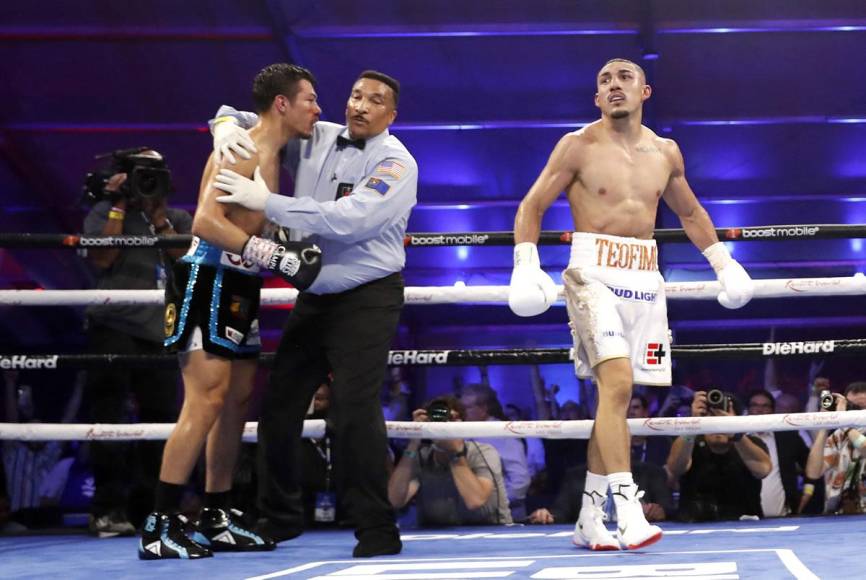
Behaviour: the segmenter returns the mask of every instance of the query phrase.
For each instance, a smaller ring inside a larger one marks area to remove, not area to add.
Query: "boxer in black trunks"
[[[189,252],[177,263],[166,292],[166,347],[179,354],[186,396],[178,421],[165,446],[154,511],[146,519],[139,548],[140,559],[211,557],[213,551],[274,550],[276,543],[251,529],[230,503],[232,477],[254,379],[260,347],[258,324],[260,268],[269,269],[303,290],[313,282],[321,266],[319,249],[311,244],[296,243],[280,244],[257,236],[267,222],[262,212],[221,204],[214,200],[220,192],[211,186],[219,167],[211,158],[204,171],[193,228],[194,240]],[[293,65],[277,64],[262,69],[253,83],[253,96],[260,122],[250,132],[258,153],[232,167],[240,173],[264,180],[272,189],[278,189],[279,151],[292,138],[309,137],[320,113],[310,71]],[[204,504],[199,520],[191,527],[179,513],[182,491],[204,446],[206,455],[206,486]]]

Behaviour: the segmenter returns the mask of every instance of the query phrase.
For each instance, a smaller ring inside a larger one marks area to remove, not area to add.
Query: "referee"
[[[305,413],[316,389],[333,373],[331,419],[334,431],[334,463],[336,488],[356,530],[355,558],[399,553],[402,547],[387,491],[387,439],[380,401],[381,386],[387,370],[387,359],[403,307],[404,283],[401,272],[405,264],[404,235],[417,192],[417,164],[404,145],[387,130],[397,116],[400,86],[397,80],[377,71],[363,71],[354,84],[346,106],[346,125],[318,121],[311,138],[289,143],[284,162],[296,185],[294,198],[271,193],[258,175],[254,181],[224,169],[215,186],[229,193],[218,200],[265,211],[269,220],[290,229],[292,239],[314,242],[322,249],[322,271],[312,286],[300,295],[286,323],[263,404],[259,427],[259,510],[266,519],[264,531],[279,541],[301,533],[303,517],[296,457]],[[252,126],[256,116],[223,106],[214,122],[215,149],[232,160],[231,151],[244,155],[249,142],[242,127]]]

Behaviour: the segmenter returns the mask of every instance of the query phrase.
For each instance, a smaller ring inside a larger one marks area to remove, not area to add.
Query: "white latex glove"
[[[723,242],[717,242],[704,250],[703,254],[713,268],[722,287],[717,299],[722,306],[731,309],[741,308],[751,300],[754,292],[754,283],[742,266],[731,257],[730,253]]]
[[[272,194],[261,175],[258,165],[254,173],[254,181],[229,169],[221,169],[215,178],[214,187],[230,194],[217,197],[216,201],[223,203],[235,203],[254,211],[264,211],[267,199]]]
[[[224,158],[234,165],[237,160],[232,154],[233,151],[245,159],[251,159],[251,153],[257,152],[256,145],[249,135],[248,130],[242,128],[233,120],[225,120],[214,125],[213,130],[214,163],[219,165]]]
[[[558,296],[558,290],[552,278],[541,269],[536,244],[529,242],[525,242],[516,245],[514,249],[514,267],[510,281],[509,294],[509,306],[514,313],[523,317],[535,316],[544,312],[555,302]]]

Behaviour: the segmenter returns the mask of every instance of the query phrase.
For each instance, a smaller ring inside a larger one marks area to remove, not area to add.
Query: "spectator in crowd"
[[[772,463],[772,468],[769,474],[761,480],[761,504],[764,517],[778,517],[797,512],[800,501],[800,492],[798,488],[798,477],[804,473],[809,450],[804,441],[796,431],[777,431],[773,432],[756,433],[766,447]],[[770,393],[764,390],[755,390],[748,396],[748,415],[758,415],[776,413],[776,402]]]
[[[690,416],[691,412],[691,406],[694,396],[694,391],[688,387],[681,385],[673,385],[669,390],[657,413],[658,417],[671,417]]]
[[[410,419],[409,410],[409,397],[411,394],[411,389],[403,374],[403,369],[400,367],[391,367],[390,372],[390,380],[383,405],[383,414],[386,421],[406,421]]]
[[[508,499],[512,517],[516,522],[526,518],[526,496],[531,482],[531,478],[525,449],[519,440],[508,438],[493,438],[491,439],[477,439],[479,443],[487,443],[496,449],[501,459]],[[493,388],[485,384],[468,384],[462,391],[461,402],[465,410],[466,421],[495,421],[504,419],[504,414],[496,393]]]
[[[545,468],[545,454],[542,439],[535,437],[523,438],[518,440],[523,444],[527,459],[528,466],[531,477],[533,478]],[[522,409],[514,404],[506,404],[503,410],[506,420],[511,421],[526,421],[527,419]]]
[[[632,472],[635,482],[644,493],[640,499],[646,519],[651,522],[662,521],[671,517],[674,512],[674,508],[671,491],[667,483],[667,474],[663,467],[651,463],[632,460]],[[568,523],[577,521],[585,492],[586,465],[568,469],[566,473],[561,487],[550,509],[540,508],[534,511],[528,518],[529,523],[541,524]],[[615,520],[615,510],[611,510],[610,519]],[[612,507],[614,502],[608,501],[606,505]]]
[[[163,445],[160,441],[131,443],[95,441],[91,450],[96,489],[91,508],[89,531],[99,537],[134,534],[136,525],[143,519],[153,500],[152,494],[157,482]],[[126,177],[131,167],[165,165],[163,157],[154,150],[115,152],[116,165],[97,200],[85,218],[83,231],[89,235],[147,235],[187,234],[191,232],[192,218],[188,212],[167,206],[168,187],[144,192]],[[87,389],[92,421],[99,423],[121,423],[125,421],[125,403],[130,392],[137,398],[140,421],[148,423],[170,423],[176,419],[178,370],[157,367],[135,368],[119,365],[112,365],[89,371]],[[86,309],[86,326],[89,351],[94,354],[163,354],[164,324],[164,306],[118,305],[92,305]],[[131,249],[109,248],[88,250],[88,259],[97,270],[97,289],[162,289],[175,260],[186,252],[186,248],[166,249],[145,247]],[[141,506],[132,506],[132,498],[141,494]]]
[[[566,471],[571,468],[586,464],[587,459],[588,439],[542,439],[543,447],[544,445],[547,476],[547,491],[552,496],[558,492],[562,486]],[[569,399],[561,405],[559,419],[563,421],[570,421],[585,420],[591,418],[585,406]]]
[[[792,394],[786,393],[781,393],[775,400],[775,413],[786,414],[802,412],[803,406],[800,400]]]
[[[764,444],[760,438],[752,436],[720,434],[678,436],[673,443],[666,467],[672,478],[679,479],[680,495],[678,514],[680,520],[689,522],[737,519],[744,515],[762,516],[761,503],[761,480],[771,472],[772,464]],[[709,408],[706,391],[697,391],[691,406],[691,416],[736,416],[736,399],[730,395],[726,396],[726,405],[722,408]]]
[[[508,504],[499,455],[494,447],[481,442],[459,439],[437,439],[424,446],[420,440],[412,438],[390,477],[388,485],[389,499],[395,508],[402,508],[415,498],[418,524],[424,526],[483,524],[512,524],[512,519]],[[413,421],[464,421],[466,413],[458,399],[447,396],[433,399],[424,408],[413,411]]]
[[[330,525],[338,521],[338,504],[335,493],[333,477],[332,446],[331,437],[327,432],[324,437],[318,439],[306,438],[301,439],[300,466],[300,478],[305,527],[313,527],[317,525]],[[330,407],[331,388],[329,381],[321,384],[315,393],[306,419],[316,419],[327,420]]]
[[[52,525],[58,512],[44,509],[58,504],[63,487],[52,480],[54,469],[61,457],[64,447],[63,441],[33,441],[3,440],[2,445],[2,461],[5,474],[5,486],[8,496],[9,519],[28,528]],[[18,383],[18,371],[6,370],[4,374],[4,391],[5,423],[40,423],[31,386]],[[66,402],[61,422],[69,423],[77,416],[84,388],[85,372],[78,372],[72,392]]]
[[[863,428],[838,428],[828,435],[827,429],[822,429],[817,432],[808,457],[806,476],[811,479],[818,479],[823,475],[825,486],[824,514],[858,514],[866,512],[866,435]],[[848,385],[843,395],[833,393],[835,406],[827,409],[821,406],[824,411],[834,410],[838,412],[866,409],[866,382],[855,382]],[[811,495],[811,489],[804,487],[804,495]]]
[[[631,435],[631,462],[646,462],[661,467],[665,466],[671,445],[671,439],[666,436],[656,436],[648,437]],[[644,419],[649,418],[649,403],[644,395],[633,394],[629,405],[627,418],[632,419]],[[639,485],[639,489],[645,489]]]

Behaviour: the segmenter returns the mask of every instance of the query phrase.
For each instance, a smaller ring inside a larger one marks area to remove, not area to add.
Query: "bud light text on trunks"
[[[630,289],[632,288],[624,288],[611,286],[607,286],[616,296],[625,300],[629,300],[641,302],[646,302],[650,303],[655,301],[658,292]]]
[[[595,242],[597,250],[597,266],[632,270],[651,271],[657,271],[657,248],[651,244],[630,243],[620,242],[603,238],[596,238]]]

